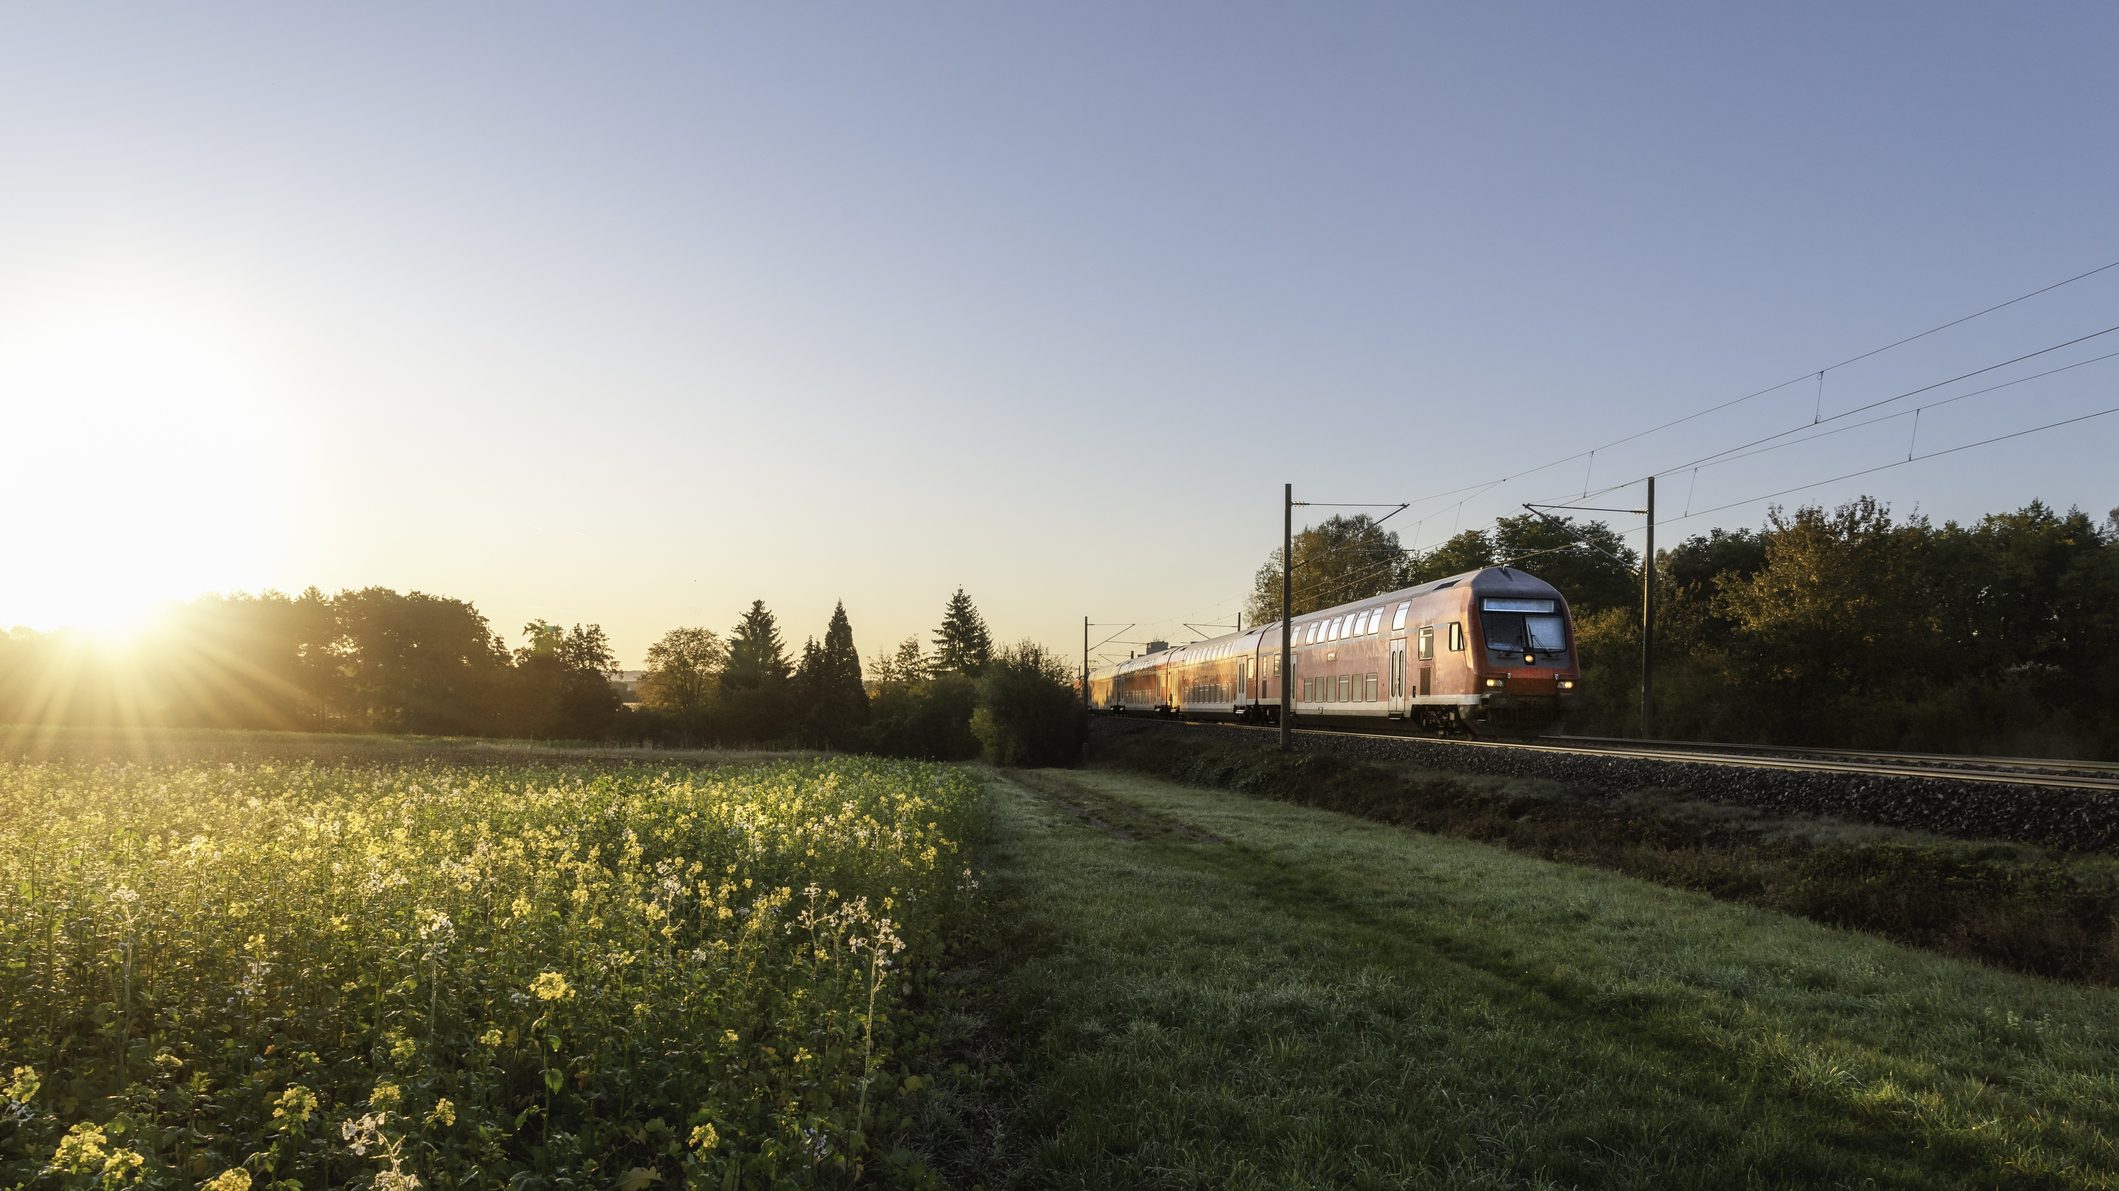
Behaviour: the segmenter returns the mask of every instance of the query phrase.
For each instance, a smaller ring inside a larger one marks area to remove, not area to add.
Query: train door
[[[1249,690],[1248,686],[1250,663],[1248,658],[1238,660],[1236,672],[1235,695],[1233,702],[1236,710],[1241,711],[1249,702]]]
[[[1389,663],[1389,714],[1393,717],[1401,717],[1408,711],[1405,696],[1405,643],[1403,638],[1391,640]]]

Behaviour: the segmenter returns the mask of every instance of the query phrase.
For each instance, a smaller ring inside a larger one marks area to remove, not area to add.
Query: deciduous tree
[[[1381,528],[1368,514],[1336,515],[1294,534],[1290,609],[1297,615],[1393,590],[1406,584],[1410,561],[1395,532]],[[1253,589],[1245,608],[1250,623],[1269,623],[1281,618],[1282,552],[1276,547],[1255,575]]]

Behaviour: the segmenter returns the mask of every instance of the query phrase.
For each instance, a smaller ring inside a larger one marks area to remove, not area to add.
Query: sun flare
[[[12,547],[21,565],[0,596],[0,626],[77,627],[117,641],[146,628],[156,603],[239,585],[262,571],[286,533],[287,439],[259,329],[179,288],[136,283],[87,285],[43,298],[34,307],[0,311],[0,390],[12,397],[1,489],[18,535]]]

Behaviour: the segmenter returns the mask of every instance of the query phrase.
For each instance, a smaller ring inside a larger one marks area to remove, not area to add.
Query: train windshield
[[[1567,643],[1564,617],[1556,613],[1505,612],[1490,610],[1483,613],[1482,624],[1489,654],[1510,656],[1552,654],[1556,659],[1564,653]]]

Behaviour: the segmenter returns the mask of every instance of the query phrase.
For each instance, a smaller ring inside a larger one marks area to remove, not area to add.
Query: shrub
[[[1078,765],[1087,731],[1086,715],[1067,663],[1040,645],[1027,641],[1001,649],[989,663],[979,683],[979,705],[970,726],[984,748],[987,759],[996,765],[1025,767]]]

